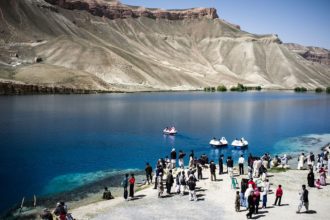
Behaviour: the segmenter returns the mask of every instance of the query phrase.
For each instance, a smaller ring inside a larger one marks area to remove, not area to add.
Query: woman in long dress
[[[314,174],[312,169],[311,168],[307,176],[308,184],[309,187],[314,187],[314,180],[315,182]]]
[[[304,165],[305,159],[304,153],[302,153],[299,157],[298,161],[298,165],[297,169],[299,170],[303,169]]]
[[[323,167],[323,165],[320,169],[319,174],[320,172],[320,183],[322,186],[326,186],[326,173]]]

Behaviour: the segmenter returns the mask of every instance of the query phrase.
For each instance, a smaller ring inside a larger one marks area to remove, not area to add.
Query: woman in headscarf
[[[311,168],[307,176],[308,186],[310,187],[314,187],[315,177],[314,179],[314,174],[312,169]]]

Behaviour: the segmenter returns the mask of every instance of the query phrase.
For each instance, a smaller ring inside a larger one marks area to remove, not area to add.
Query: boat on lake
[[[242,147],[247,147],[248,145],[248,141],[246,140],[242,137],[241,139],[235,139],[231,144],[232,146],[237,147],[244,148]]]
[[[222,137],[222,138],[218,140],[219,139],[214,138],[211,140],[210,140],[209,144],[214,147],[220,147],[227,146],[228,144],[228,142],[225,137]]]
[[[173,135],[177,134],[177,131],[175,127],[169,127],[171,128],[166,127],[163,131],[164,134],[169,135]]]

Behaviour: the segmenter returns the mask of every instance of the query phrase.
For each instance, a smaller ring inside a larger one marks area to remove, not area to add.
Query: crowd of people
[[[238,174],[234,174],[234,160],[229,156],[225,159],[222,153],[219,157],[217,167],[213,160],[209,160],[208,155],[202,154],[198,160],[193,151],[189,154],[189,163],[185,167],[184,160],[186,154],[181,149],[177,155],[177,151],[173,148],[168,157],[160,158],[157,162],[155,172],[148,162],[145,169],[147,184],[152,184],[154,179],[154,189],[157,189],[157,194],[159,198],[164,197],[165,187],[167,195],[176,194],[183,196],[188,189],[190,201],[197,201],[197,197],[195,191],[197,182],[203,180],[203,174],[202,170],[209,169],[211,182],[217,180],[217,173],[220,175],[227,174],[231,178],[235,179],[235,175],[242,175],[240,187],[240,191],[236,191],[235,204],[235,210],[239,212],[243,206],[247,211],[246,217],[251,219],[253,214],[258,214],[260,208],[267,208],[268,195],[271,190],[268,175],[268,170],[273,167],[289,168],[288,161],[293,158],[285,154],[281,157],[277,156],[271,157],[267,152],[260,157],[256,157],[251,154],[247,157],[247,162],[242,154],[237,161]],[[319,188],[326,185],[326,171],[325,167],[329,167],[328,162],[328,158],[329,152],[327,151],[318,155],[317,159],[313,159],[313,153],[310,153],[306,158],[303,153],[299,158],[298,169],[304,169],[305,163],[310,170],[307,179],[307,185],[310,187],[315,187]],[[300,201],[297,211],[298,214],[304,206],[308,212],[309,206],[308,191],[305,184],[302,184],[299,194]],[[282,198],[284,191],[282,185],[278,185],[276,190],[274,191],[275,199],[272,206],[281,206]],[[315,181],[314,171],[319,173],[320,177]],[[124,191],[127,191],[127,185],[124,185]],[[126,194],[124,194],[124,199],[127,199]],[[226,169],[226,173],[224,171],[224,164]],[[175,190],[172,189],[175,183]],[[246,169],[243,168],[247,165]],[[179,166],[176,166],[177,162]]]
[[[267,208],[268,195],[271,190],[268,175],[268,170],[273,167],[288,168],[288,160],[292,158],[284,154],[282,157],[276,156],[272,158],[267,152],[260,157],[256,157],[251,154],[247,157],[247,164],[245,161],[244,155],[240,155],[237,164],[238,173],[234,174],[234,160],[229,155],[225,161],[223,154],[219,155],[218,166],[203,153],[198,160],[193,150],[189,153],[189,163],[185,167],[184,160],[186,154],[181,150],[177,153],[174,147],[170,153],[170,157],[160,158],[157,162],[154,171],[150,164],[146,163],[145,170],[146,178],[145,184],[154,184],[154,189],[156,189],[158,198],[164,198],[166,188],[166,196],[174,194],[185,196],[188,191],[190,201],[198,201],[196,193],[196,188],[197,182],[203,180],[203,170],[209,169],[210,175],[210,181],[217,181],[217,174],[222,175],[226,174],[234,181],[236,175],[241,176],[240,190],[236,191],[235,202],[235,211],[240,212],[242,207],[247,211],[246,217],[251,219],[254,214],[258,214],[260,208]],[[296,212],[299,214],[303,206],[309,212],[309,192],[306,187],[315,187],[319,189],[326,186],[326,174],[330,175],[330,166],[329,149],[318,154],[316,158],[312,152],[306,156],[303,152],[298,158],[297,170],[308,169],[307,184],[303,183],[299,192],[299,205]],[[46,208],[41,215],[42,219],[52,220],[54,215],[60,220],[67,220],[73,219],[64,202],[59,202],[52,213]],[[123,195],[125,201],[134,200],[134,195],[135,177],[133,173],[125,175],[121,183],[124,190]],[[278,185],[276,190],[274,191],[275,199],[273,206],[281,206],[281,202],[284,192],[282,185]],[[103,199],[112,199],[113,197],[106,186],[103,195]],[[224,172],[224,165],[226,165],[226,172]],[[318,177],[315,177],[315,172]],[[172,189],[175,183],[174,190]],[[243,168],[247,165],[246,169]],[[177,162],[179,166],[176,166]]]

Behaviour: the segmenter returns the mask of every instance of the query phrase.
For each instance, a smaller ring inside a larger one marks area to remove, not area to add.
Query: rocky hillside
[[[307,60],[311,61],[315,63],[318,63],[326,65],[329,67],[330,67],[330,51],[326,49],[318,47],[312,47],[310,46],[308,47],[297,44],[291,43],[287,43],[285,44],[284,44],[288,49],[298,54]]]
[[[306,60],[283,45],[277,35],[255,35],[242,31],[238,26],[219,19],[215,9],[164,10],[122,5],[116,1],[95,0],[2,0],[0,4],[0,80],[53,87],[66,87],[76,89],[104,91],[180,90],[200,89],[206,86],[215,86],[221,84],[232,86],[238,83],[259,85],[266,88],[292,88],[298,86],[310,88],[329,86],[330,78],[329,66],[323,62],[316,63]]]

